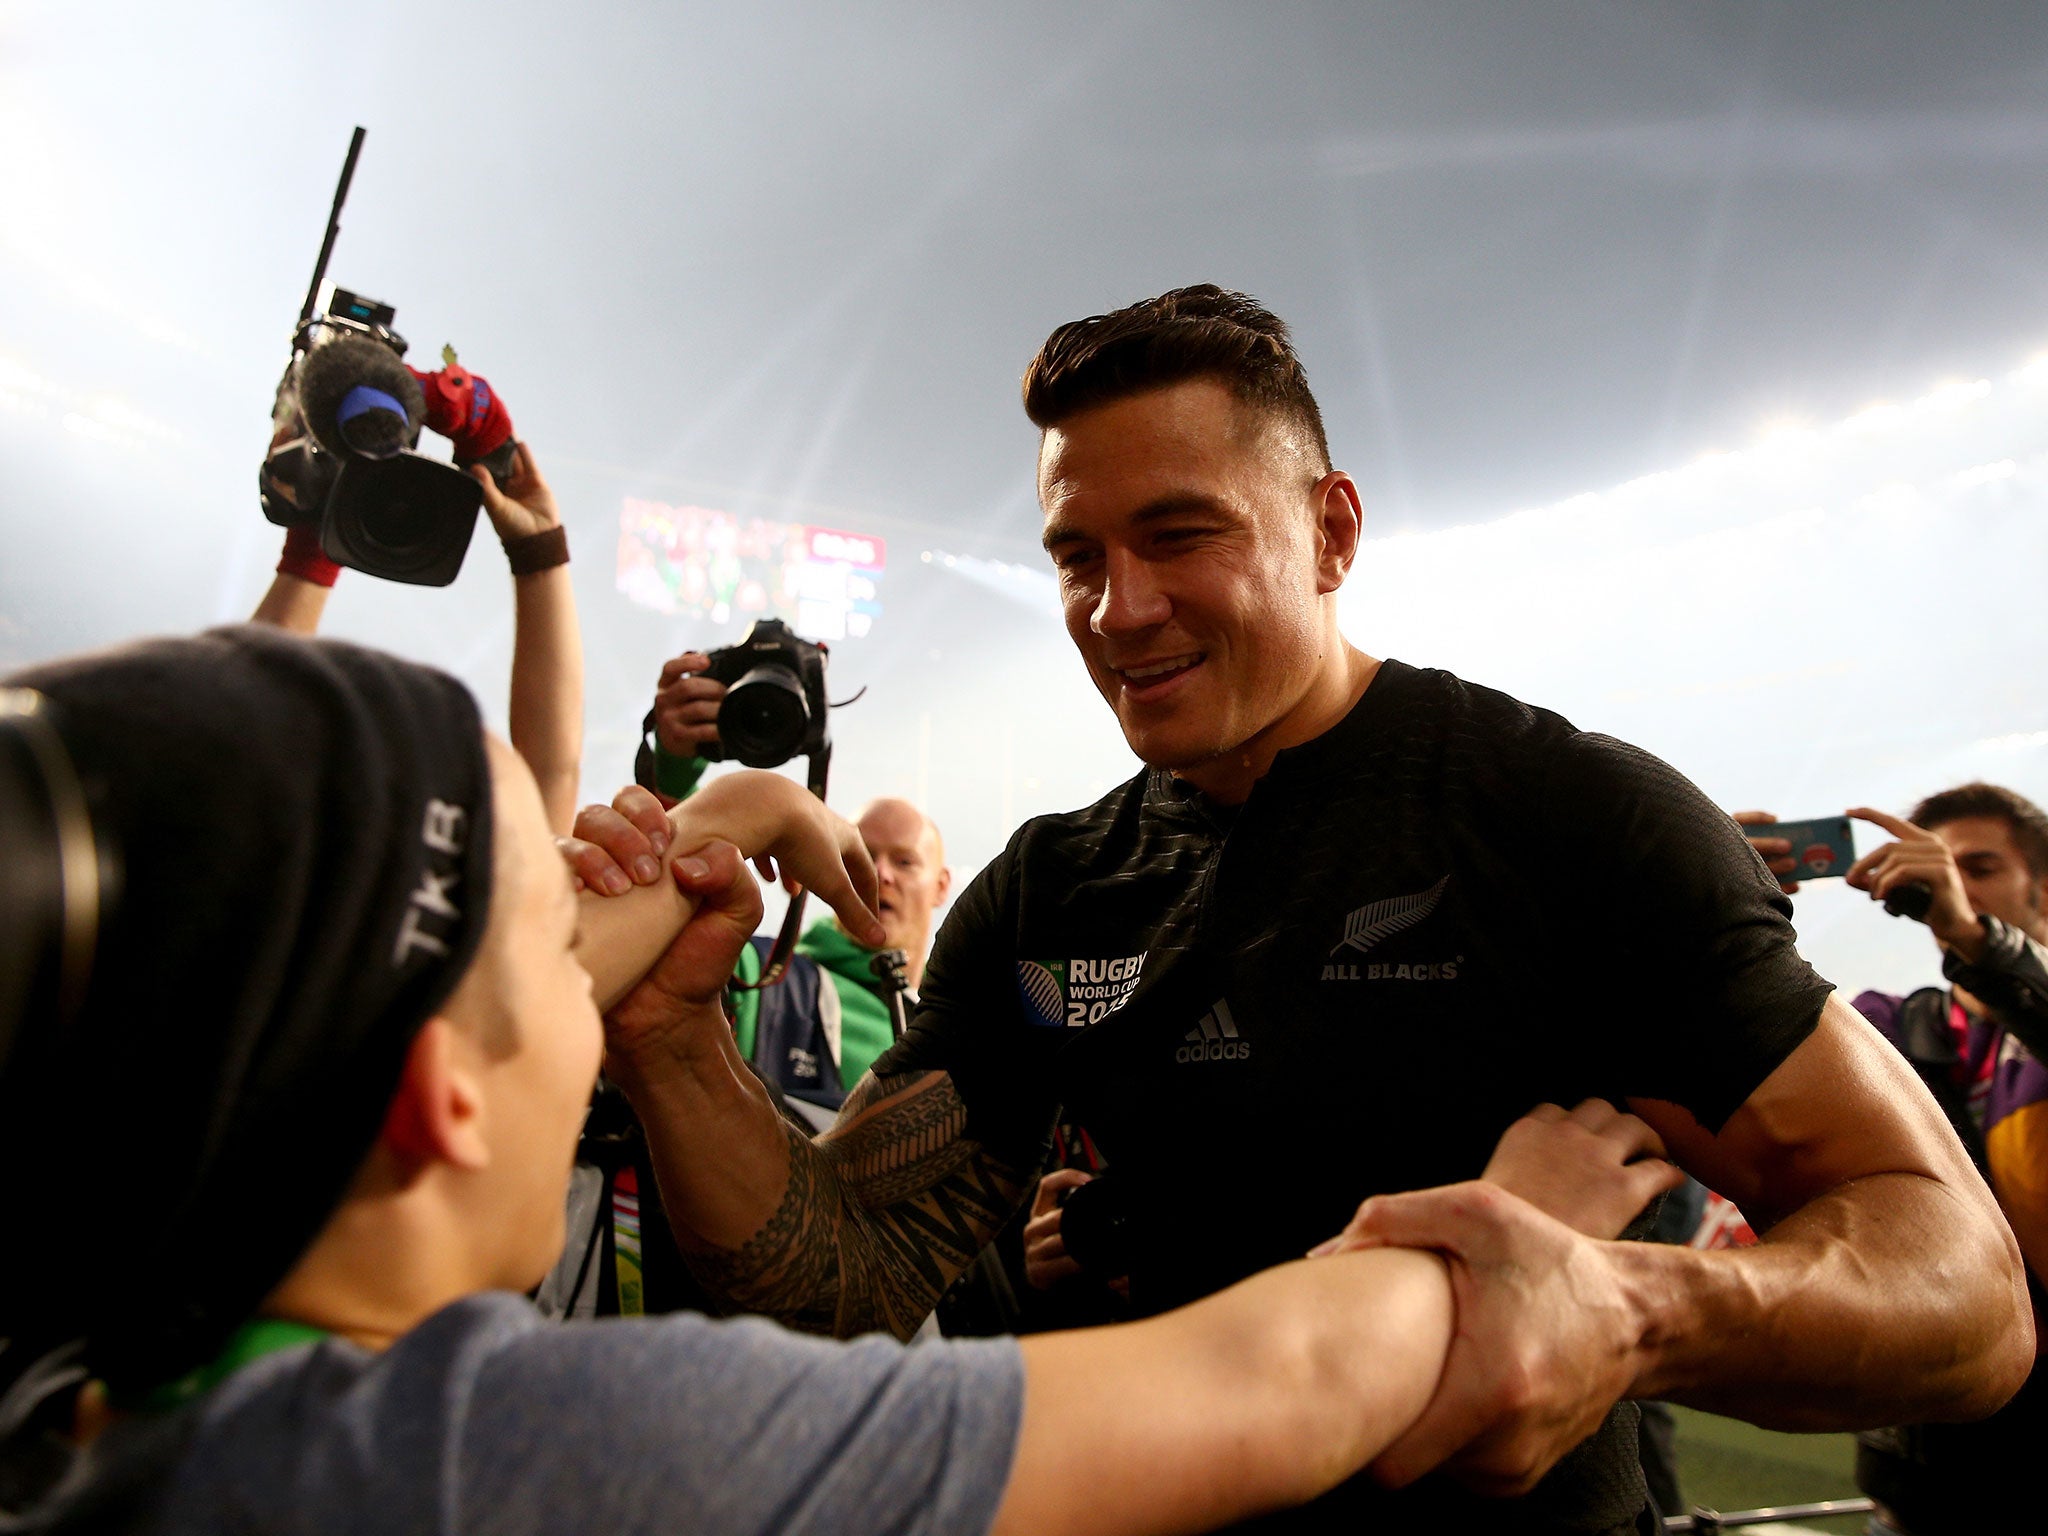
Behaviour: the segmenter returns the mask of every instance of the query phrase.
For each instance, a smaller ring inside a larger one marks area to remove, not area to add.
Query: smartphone
[[[1782,838],[1792,843],[1791,854],[1798,866],[1783,879],[1803,880],[1844,876],[1855,860],[1850,820],[1846,815],[1801,821],[1746,825],[1741,829],[1746,838]]]

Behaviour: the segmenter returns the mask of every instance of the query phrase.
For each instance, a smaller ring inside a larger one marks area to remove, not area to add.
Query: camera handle
[[[878,951],[869,961],[869,972],[875,977],[889,1015],[893,1040],[901,1040],[908,1028],[906,998],[909,988],[907,972],[908,956],[900,947]]]
[[[779,984],[793,955],[799,935],[808,893],[800,886],[791,897],[785,917],[758,980],[752,983],[732,982],[731,989],[737,991],[760,990]],[[826,787],[832,748],[828,738],[808,759],[807,788],[822,802],[826,797]]]
[[[1932,907],[1933,893],[1931,886],[1921,881],[1904,882],[1887,894],[1883,902],[1884,910],[1891,915],[1924,922]]]
[[[294,352],[303,350],[307,323],[311,320],[318,296],[339,230],[341,213],[349,190],[366,133],[362,126],[355,126],[337,186],[319,254],[300,314],[294,341]]]

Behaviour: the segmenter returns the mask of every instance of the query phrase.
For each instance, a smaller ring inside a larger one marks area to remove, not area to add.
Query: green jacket
[[[888,1009],[868,967],[874,952],[856,945],[829,917],[813,924],[800,938],[795,952],[817,964],[840,1004],[839,1068],[842,1086],[849,1091],[893,1041]],[[742,1055],[752,1060],[760,994],[752,991],[732,992],[736,1040]],[[762,966],[762,952],[750,943],[741,953],[734,979],[748,984],[759,979]]]
[[[654,748],[654,759],[657,784],[661,791],[678,800],[687,798],[698,786],[704,772],[709,765],[708,760],[694,754],[686,758],[674,756],[661,747],[657,739]]]
[[[850,1091],[873,1062],[893,1041],[888,1010],[868,966],[873,953],[856,945],[828,918],[816,922],[800,937],[795,953],[817,963],[840,1002],[840,1074],[843,1088]],[[709,763],[702,757],[677,758],[656,745],[657,781],[664,792],[681,800],[696,790]],[[731,992],[737,1044],[745,1057],[752,1061],[760,999],[754,991]],[[752,943],[742,951],[734,979],[745,984],[757,981],[761,973],[762,954]]]

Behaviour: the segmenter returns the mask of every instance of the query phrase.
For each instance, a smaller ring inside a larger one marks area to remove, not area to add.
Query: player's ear
[[[1346,471],[1331,470],[1319,479],[1309,493],[1316,522],[1318,593],[1331,593],[1341,587],[1358,552],[1362,537],[1362,504],[1356,484]]]
[[[936,907],[944,902],[950,890],[952,875],[949,867],[941,866],[937,876],[935,889],[936,893],[933,904]]]
[[[439,1162],[466,1169],[479,1169],[489,1163],[489,1150],[483,1134],[484,1097],[480,1075],[480,1054],[467,1031],[438,1015],[430,1019],[413,1038],[379,1137],[386,1149],[407,1166],[419,1171]]]

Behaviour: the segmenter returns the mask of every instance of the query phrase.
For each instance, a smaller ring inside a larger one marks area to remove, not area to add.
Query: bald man
[[[871,802],[856,821],[863,842],[877,867],[881,890],[880,901],[886,948],[901,949],[906,954],[908,982],[913,993],[919,987],[930,946],[934,914],[949,892],[951,881],[940,830],[927,814],[907,800],[883,797]]]
[[[830,1124],[844,1096],[894,1040],[887,997],[871,966],[877,949],[859,944],[828,914],[804,932],[782,984],[763,990],[744,990],[759,978],[771,941],[758,937],[741,956],[733,999],[734,1031],[741,1051],[818,1130]],[[950,886],[940,834],[931,819],[909,801],[884,797],[866,806],[855,824],[878,870],[884,948],[904,951],[909,989],[915,994],[930,946],[934,915]],[[628,805],[638,797],[629,790],[613,809],[630,809],[637,824],[659,813],[650,796],[648,805]]]

